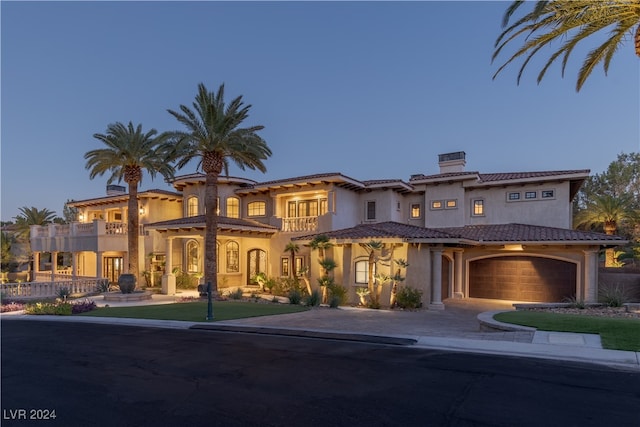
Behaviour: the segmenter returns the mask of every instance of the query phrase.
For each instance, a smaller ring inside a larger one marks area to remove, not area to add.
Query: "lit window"
[[[439,201],[432,201],[431,204],[431,209],[442,209],[443,207],[443,202],[438,200]]]
[[[512,192],[508,193],[508,199],[509,201],[513,201],[520,200],[520,193],[518,192]]]
[[[375,220],[376,218],[376,202],[374,201],[367,201],[366,204],[366,220]]]
[[[478,200],[473,200],[473,210],[472,212],[473,216],[483,216],[484,214],[484,200],[480,199],[476,199]]]
[[[545,190],[541,192],[541,197],[544,198],[553,198],[554,196],[554,190]]]
[[[239,247],[238,243],[234,241],[231,241],[226,244],[226,273],[235,273],[239,272]]]
[[[239,199],[235,197],[229,197],[226,201],[226,216],[230,218],[238,218],[240,217],[239,212]]]
[[[197,216],[198,214],[198,198],[194,196],[188,198],[187,203],[187,215],[188,217]]]
[[[290,276],[289,275],[289,267],[290,259],[287,257],[282,257],[281,260],[281,276],[286,277]]]
[[[192,273],[198,272],[199,263],[198,244],[196,241],[189,241],[187,244],[187,272]]]
[[[363,260],[355,262],[355,279],[356,283],[363,284],[368,284],[368,268],[369,264],[368,260]],[[376,270],[376,266],[377,265],[373,264],[373,273],[375,276]]]
[[[256,202],[252,202],[247,205],[247,212],[248,216],[265,216],[266,214],[266,202],[262,201],[254,201]]]
[[[421,205],[419,204],[411,204],[411,218],[420,218],[421,214]]]
[[[457,200],[447,200],[446,203],[446,208],[448,209],[452,209],[457,207]]]
[[[537,197],[537,192],[533,191],[528,191],[526,192],[525,193],[525,199],[536,199]]]

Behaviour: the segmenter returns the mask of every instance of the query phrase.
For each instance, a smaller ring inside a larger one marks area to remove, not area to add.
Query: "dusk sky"
[[[1,220],[13,220],[21,207],[48,208],[61,216],[65,201],[105,196],[107,175],[90,180],[83,156],[88,151],[103,146],[92,134],[105,132],[108,123],[132,121],[162,131],[181,128],[167,110],[191,104],[201,81],[212,91],[225,82],[227,101],[241,94],[252,109],[246,125],[265,125],[261,134],[273,151],[266,174],[232,168],[229,174],[263,181],[324,172],[340,172],[357,180],[398,178],[407,181],[412,173],[437,174],[437,154],[465,150],[468,171],[495,172],[589,169],[594,173],[603,172],[619,153],[640,152],[640,68],[631,37],[614,57],[607,77],[599,66],[579,93],[575,92],[575,77],[587,51],[594,47],[597,40],[589,40],[574,52],[562,79],[559,64],[551,68],[540,85],[536,84],[537,72],[554,49],[543,49],[525,72],[520,86],[515,85],[520,60],[493,81],[492,76],[507,55],[492,65],[493,43],[501,31],[501,19],[508,2],[20,2],[1,1]],[[145,177],[139,189],[171,189],[162,178]],[[178,171],[177,175],[195,172],[195,164]]]

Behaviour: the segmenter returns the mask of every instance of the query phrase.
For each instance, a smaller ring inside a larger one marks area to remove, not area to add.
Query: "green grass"
[[[102,307],[92,311],[80,314],[78,316],[112,317],[183,321],[202,322],[206,321],[207,311],[207,302],[189,302],[183,303],[126,307]],[[228,320],[252,317],[282,314],[299,312],[308,310],[308,308],[294,305],[272,304],[232,301],[220,302],[216,300],[213,304],[214,321]]]
[[[608,318],[566,314],[550,313],[531,311],[514,311],[496,314],[494,317],[497,321],[533,327],[546,331],[600,334],[603,348],[617,350],[640,351],[640,320],[623,318]]]

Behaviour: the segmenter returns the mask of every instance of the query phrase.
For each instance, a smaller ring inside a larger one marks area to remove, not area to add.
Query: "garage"
[[[474,261],[470,262],[469,281],[469,296],[473,298],[501,299],[518,301],[539,302],[562,302],[566,297],[576,296],[576,265],[572,263],[548,258],[524,256],[503,256]]]

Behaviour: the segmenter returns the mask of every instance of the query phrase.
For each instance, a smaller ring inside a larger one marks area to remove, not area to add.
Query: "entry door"
[[[248,252],[248,260],[247,264],[248,268],[248,274],[247,281],[248,285],[258,285],[254,280],[255,276],[260,273],[266,273],[266,252],[262,250],[258,249],[253,249]]]
[[[104,257],[104,276],[112,283],[117,283],[119,277],[122,273],[123,269],[123,257]]]

